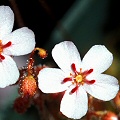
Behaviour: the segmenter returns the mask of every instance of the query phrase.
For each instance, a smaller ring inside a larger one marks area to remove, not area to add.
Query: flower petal
[[[0,40],[1,38],[1,41],[4,36],[12,31],[14,20],[14,14],[10,7],[8,6],[0,6]]]
[[[17,81],[19,76],[19,72],[15,62],[14,61],[11,57],[7,56],[4,55],[5,59],[1,61],[0,62],[0,87],[3,88],[5,87],[13,84],[17,82],[15,81]]]
[[[113,59],[113,57],[112,53],[109,52],[105,46],[101,45],[96,45],[92,47],[87,53],[84,57],[82,63],[83,69],[85,70],[87,69],[91,69],[92,67],[94,73],[95,72],[101,73],[108,69],[112,63]]]
[[[22,27],[22,28],[16,30],[4,38],[4,42],[5,40],[7,44],[8,41],[11,41],[12,43],[12,45],[4,50],[4,54],[16,56],[28,54],[29,53],[34,49],[35,45],[35,37],[33,32],[31,31],[33,30],[31,30],[26,27]]]
[[[108,75],[104,74],[100,74],[98,75],[90,76],[88,77],[89,81],[91,79],[93,79],[97,81],[93,84],[92,85],[84,84],[84,89],[90,94],[94,97],[101,100],[108,101],[114,98],[116,95],[119,89],[118,81],[115,77]]]
[[[38,85],[42,92],[47,93],[52,93],[61,92],[65,90],[66,90],[71,83],[72,82],[67,82],[63,84],[62,83],[63,79],[64,81],[65,76],[64,72],[62,70],[54,68],[45,68],[39,72],[38,77]]]
[[[82,87],[79,87],[78,91],[72,94],[70,94],[71,89],[72,90],[71,88],[65,92],[65,93],[62,99],[60,107],[60,111],[66,116],[69,118],[78,119],[79,119],[85,115],[87,111],[88,107],[88,101],[87,94]]]
[[[76,47],[73,43],[74,42],[67,41],[63,41],[65,42],[62,42],[56,45],[55,46],[52,51],[52,55],[54,59],[57,64],[63,71],[67,72],[71,72],[71,64],[74,63],[76,64],[77,70],[80,70],[77,68],[80,68],[81,61],[79,53]]]

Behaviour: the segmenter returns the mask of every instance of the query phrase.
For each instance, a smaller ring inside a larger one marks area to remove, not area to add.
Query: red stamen
[[[72,63],[71,67],[74,73],[75,72],[76,74],[77,70],[76,72],[76,67],[74,63]]]
[[[78,90],[79,86],[77,85],[76,87],[71,90],[70,94],[72,94]]]
[[[12,42],[10,41],[4,45],[3,44],[3,48],[6,48],[12,45]]]
[[[85,83],[90,84],[94,84],[95,82],[95,80],[89,80],[91,81],[86,80]]]
[[[82,74],[86,76],[92,73],[93,71],[93,69],[89,69],[91,70],[87,70],[82,73]]]
[[[91,69],[87,71],[87,74],[89,74],[93,72],[93,69]]]
[[[69,81],[72,81],[72,78],[66,78],[61,82],[64,83],[65,83]]]
[[[0,59],[3,60],[6,58],[4,56],[0,54]]]

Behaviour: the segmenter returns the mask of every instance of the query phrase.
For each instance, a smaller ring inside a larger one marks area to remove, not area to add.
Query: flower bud
[[[21,114],[26,112],[28,107],[30,106],[30,103],[29,98],[25,97],[20,97],[16,98],[16,99],[14,103],[14,108],[17,113],[21,113]]]

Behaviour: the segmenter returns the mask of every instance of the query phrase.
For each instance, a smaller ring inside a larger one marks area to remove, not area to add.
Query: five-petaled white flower
[[[14,22],[14,14],[10,7],[8,6],[0,6],[0,87],[3,88],[9,85],[13,84],[17,81],[19,76],[19,72],[17,66],[15,62],[12,58],[11,56],[15,56],[24,55],[29,53],[34,49],[35,45],[35,38],[34,34],[31,30],[26,27],[23,27],[12,32],[12,30]]]
[[[107,50],[105,46],[101,45],[96,45],[92,47],[84,57],[82,61],[81,62],[80,56],[76,47],[72,42],[68,41],[65,41],[58,44],[54,47],[52,51],[52,55],[54,59],[57,64],[61,69],[55,68],[45,68],[41,70],[38,76],[38,84],[40,89],[45,93],[52,93],[65,91],[65,93],[61,101],[60,110],[64,115],[70,118],[77,119],[78,119],[85,115],[87,111],[88,107],[88,102],[87,93],[88,93],[98,99],[106,101],[113,99],[116,95],[118,91],[119,88],[118,81],[115,77],[109,75],[103,74],[100,73],[104,72],[110,66],[113,60],[113,57],[111,53]]]

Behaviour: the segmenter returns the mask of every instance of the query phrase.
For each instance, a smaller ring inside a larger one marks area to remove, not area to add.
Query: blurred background
[[[119,63],[120,59],[120,6],[120,0],[63,0],[65,1],[59,0],[0,0],[0,5],[5,5],[10,6],[13,11],[15,15],[15,21],[13,29],[14,30],[24,26],[26,26],[31,29],[35,33],[36,41],[36,47],[42,47],[48,51],[48,56],[46,59],[42,60],[36,57],[36,64],[50,64],[51,62],[55,63],[54,62],[51,56],[51,51],[55,44],[65,40],[70,40],[74,42],[80,52],[82,58],[86,52],[90,49],[90,47],[96,44],[103,44],[112,52],[114,56],[114,60],[112,65],[107,72],[113,75],[119,79],[119,75],[120,67]],[[16,113],[13,109],[12,105],[15,99],[18,95],[17,90],[18,86],[13,86],[11,87],[7,87],[3,89],[0,89],[0,120],[27,120],[25,119],[34,120],[40,120],[37,109],[33,106],[24,114],[21,115]],[[20,68],[25,65],[29,55],[26,55],[21,57],[16,57],[14,58]]]

